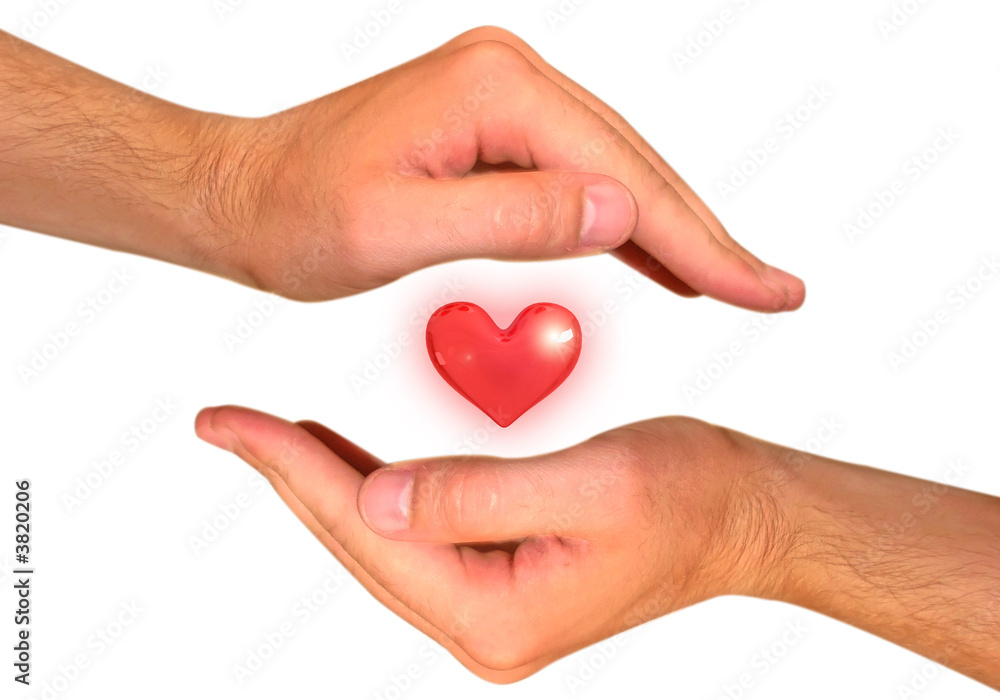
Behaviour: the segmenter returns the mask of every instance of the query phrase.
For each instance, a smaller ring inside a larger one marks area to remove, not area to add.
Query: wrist
[[[782,449],[734,431],[693,419],[674,417],[660,424],[668,428],[660,437],[666,444],[669,457],[662,472],[667,480],[653,488],[653,492],[668,494],[664,534],[670,543],[666,550],[665,569],[683,572],[680,578],[684,584],[679,598],[667,607],[674,609],[722,595],[739,595],[777,599],[783,590],[796,540],[795,528],[782,501],[782,484],[787,478],[774,452]]]
[[[762,442],[740,433],[724,429],[729,440],[737,448],[726,466],[725,482],[725,518],[719,525],[719,559],[722,569],[720,579],[724,584],[719,593],[782,600],[795,578],[794,564],[802,545],[802,534],[789,493],[790,480],[804,460],[821,459],[797,451]]]
[[[188,166],[178,173],[180,199],[175,223],[181,236],[189,243],[187,266],[266,290],[272,286],[260,278],[259,260],[273,257],[276,251],[270,250],[262,234],[266,231],[263,220],[270,203],[281,157],[280,135],[267,118],[254,119],[196,112],[190,119],[186,139],[189,152]]]

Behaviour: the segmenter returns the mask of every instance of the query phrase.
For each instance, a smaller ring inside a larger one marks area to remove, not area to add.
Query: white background
[[[376,602],[350,578],[305,621],[293,607],[342,569],[244,463],[195,439],[192,419],[202,406],[237,402],[293,419],[316,418],[387,460],[457,452],[470,443],[479,452],[511,456],[548,452],[628,421],[686,413],[780,443],[935,480],[945,480],[950,460],[972,468],[957,484],[1000,496],[1000,450],[996,439],[1000,279],[987,281],[960,311],[947,295],[977,274],[982,256],[1000,253],[996,218],[1000,51],[995,35],[1000,6],[984,0],[908,4],[912,16],[887,37],[878,24],[893,14],[892,2],[673,2],[589,0],[558,24],[545,14],[559,3],[412,1],[350,62],[340,48],[385,2],[326,3],[310,0],[246,0],[221,16],[212,1],[49,0],[54,16],[36,24],[44,1],[4,0],[0,27],[131,86],[151,72],[166,73],[157,95],[200,109],[259,116],[301,103],[397,65],[476,25],[497,24],[519,33],[553,64],[619,109],[704,197],[736,237],[761,257],[803,276],[809,289],[803,310],[775,319],[758,338],[745,326],[759,315],[703,299],[683,300],[647,282],[629,299],[620,290],[630,271],[612,258],[533,264],[465,262],[430,269],[360,297],[314,305],[280,303],[244,343],[229,350],[223,337],[274,298],[186,269],[0,227],[0,388],[4,452],[0,505],[0,562],[12,563],[13,480],[30,477],[34,504],[34,684],[28,693],[11,681],[12,616],[3,613],[0,695],[57,697],[548,698],[723,698],[743,673],[753,681],[743,698],[897,698],[908,685],[922,699],[995,697],[993,691],[868,634],[784,604],[728,597],[701,604],[628,632],[618,646],[587,649],[510,688],[478,680]],[[424,353],[419,316],[452,282],[505,326],[524,305],[541,300],[566,304],[582,321],[611,298],[615,313],[593,322],[578,369],[561,389],[507,430],[487,432],[488,420],[439,381]],[[16,371],[102,287],[118,269],[134,279],[40,374],[25,384]],[[843,228],[897,178],[906,192],[853,243]],[[295,633],[241,686],[232,669],[286,621]],[[894,369],[888,357],[941,307],[950,319],[910,362]],[[731,197],[721,195],[718,185],[770,136],[780,147]],[[350,382],[402,331],[415,340],[359,393]],[[932,145],[941,127],[960,136],[916,182],[903,172],[907,162]],[[126,461],[75,507],[66,501],[109,452],[123,450]],[[681,70],[675,56],[726,8],[733,21]],[[788,139],[778,121],[805,101],[814,86],[833,95]],[[134,451],[120,436],[152,415],[158,398],[178,406]],[[92,638],[133,601],[142,613],[104,650]],[[806,630],[774,665],[762,662],[761,650],[780,647],[789,622]],[[688,402],[682,390],[702,370],[718,377],[702,396]],[[712,358],[737,340],[746,352],[720,374]],[[191,546],[213,520],[227,526],[205,550]],[[67,685],[58,674],[83,653],[90,665]],[[13,610],[11,580],[3,575],[0,609]],[[398,677],[413,663],[420,675],[400,693]],[[234,523],[222,514],[243,502]]]

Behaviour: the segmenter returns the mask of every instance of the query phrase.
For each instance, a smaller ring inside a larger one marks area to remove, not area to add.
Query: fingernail
[[[625,191],[618,185],[610,183],[600,183],[585,187],[584,217],[580,241],[582,246],[599,248],[615,246],[627,231],[632,218],[632,209],[631,202]]]
[[[372,528],[378,531],[387,533],[405,530],[409,525],[411,492],[414,478],[413,471],[408,469],[387,469],[376,472],[366,491],[363,503],[365,519]]]

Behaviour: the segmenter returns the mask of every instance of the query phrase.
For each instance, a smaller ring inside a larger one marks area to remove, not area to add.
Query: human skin
[[[1000,690],[1000,498],[800,452],[689,418],[659,418],[618,428],[557,453],[516,460],[475,457],[436,458],[387,465],[323,426],[312,422],[291,423],[244,407],[203,409],[195,424],[200,438],[233,452],[260,472],[314,535],[381,603],[446,647],[467,669],[492,682],[518,681],[567,654],[639,624],[715,596],[736,594],[783,601],[819,612],[882,637]],[[919,494],[933,494],[929,508],[914,508]]]
[[[793,310],[802,304],[805,289],[799,279],[765,264],[737,244],[694,192],[618,114],[547,64],[521,40],[500,28],[475,29],[400,67],[295,108],[263,118],[241,118],[196,111],[135,91],[0,31],[0,223],[181,264],[298,300],[326,300],[371,289],[426,266],[467,257],[531,260],[611,252],[670,289],[684,295],[705,294],[728,303],[763,311]]]

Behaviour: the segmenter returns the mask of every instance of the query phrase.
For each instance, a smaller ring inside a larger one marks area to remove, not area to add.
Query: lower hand
[[[672,611],[718,595],[737,594],[775,599],[809,608],[871,632],[1000,689],[1000,498],[807,454],[687,418],[654,419],[612,430],[574,447],[539,457],[513,460],[478,457],[432,459],[386,465],[316,422],[292,423],[244,408],[204,409],[196,426],[201,438],[236,453],[261,472],[322,543],[385,605],[439,642],[479,676],[498,682],[518,680],[575,650]]]
[[[572,448],[541,457],[511,461],[464,458],[425,460],[388,467],[317,423],[292,423],[246,409],[229,407],[202,411],[196,424],[200,437],[237,454],[267,477],[281,497],[320,540],[378,600],[443,645],[472,671],[489,680],[505,682],[525,677],[566,654],[671,611],[723,593],[761,594],[779,583],[770,579],[782,550],[771,542],[779,515],[766,498],[756,497],[767,488],[753,458],[764,444],[694,420],[679,418],[653,420],[614,430]],[[398,511],[400,485],[412,476],[407,516]]]

